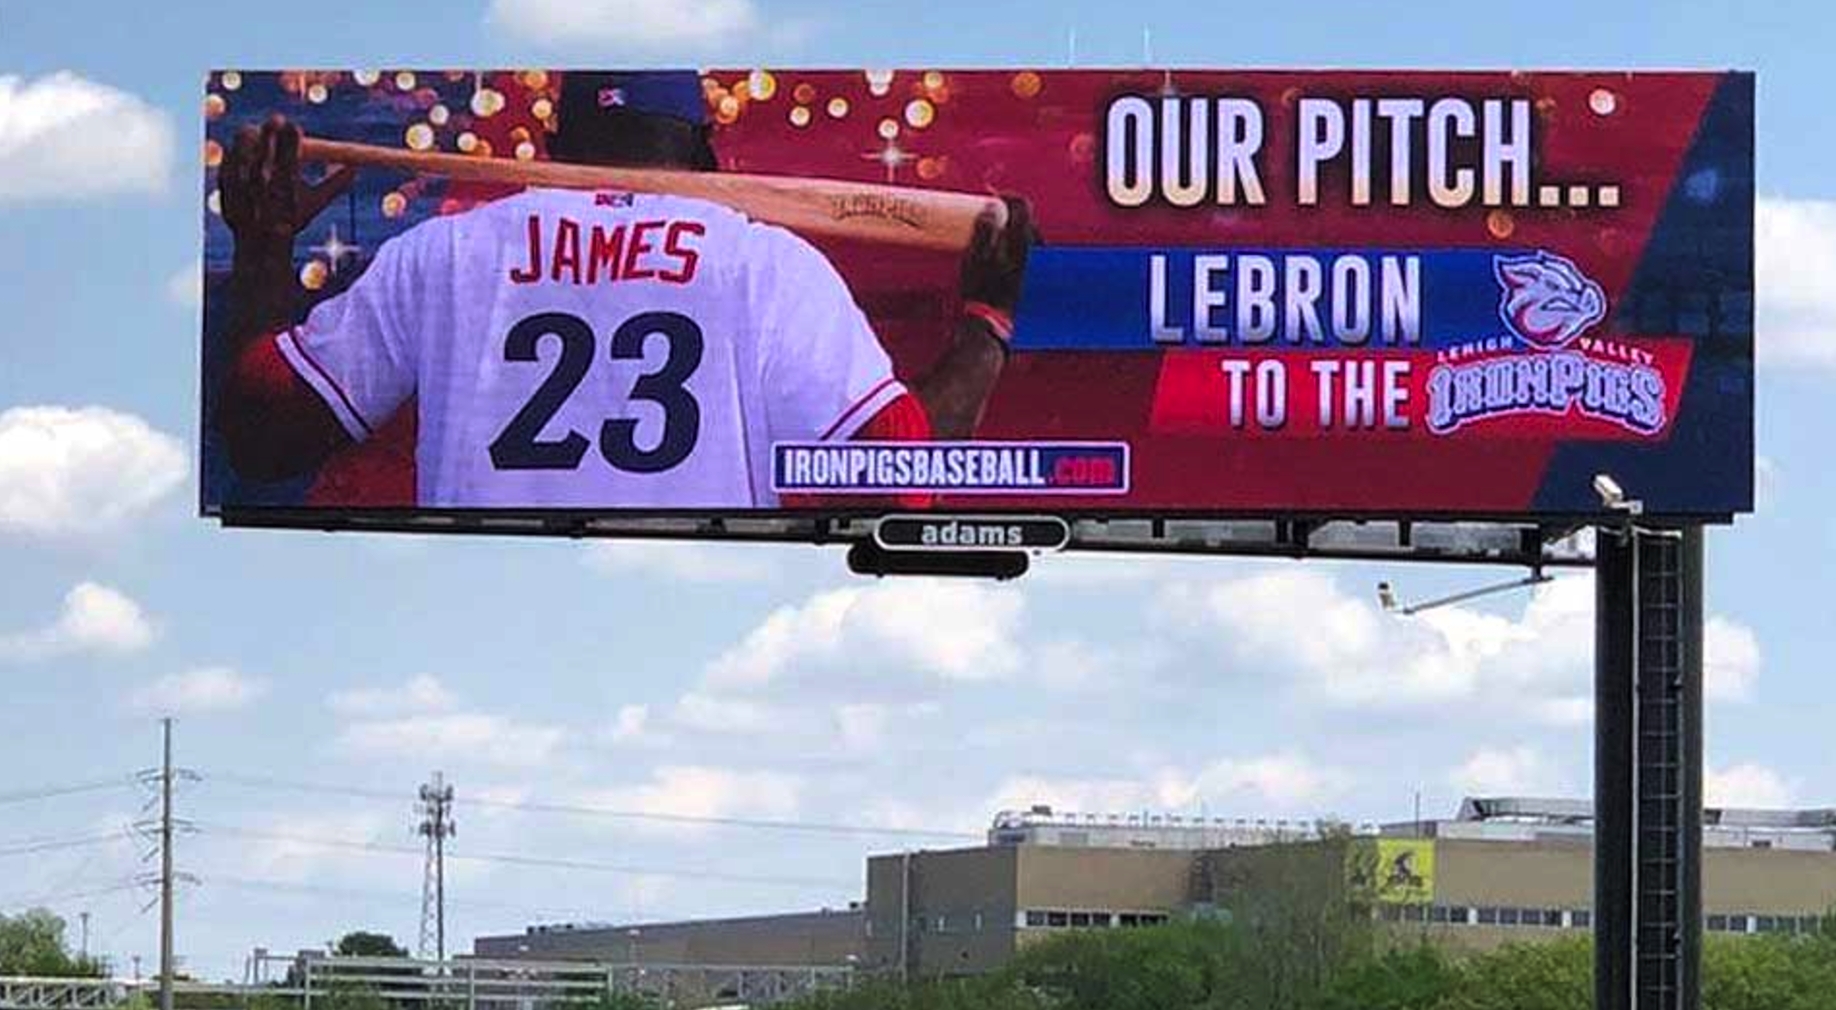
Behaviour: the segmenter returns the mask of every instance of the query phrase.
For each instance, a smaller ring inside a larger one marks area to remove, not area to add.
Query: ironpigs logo
[[[1493,268],[1503,292],[1498,313],[1510,331],[1535,348],[1550,350],[1562,348],[1605,318],[1606,300],[1602,287],[1582,273],[1570,259],[1544,252],[1522,257],[1496,257]]]
[[[1502,291],[1498,314],[1508,331],[1526,345],[1530,353],[1487,354],[1470,362],[1440,364],[1429,374],[1429,429],[1441,435],[1478,421],[1523,414],[1565,416],[1576,410],[1584,416],[1609,421],[1642,435],[1654,435],[1666,425],[1666,383],[1659,369],[1635,359],[1631,363],[1589,355],[1599,342],[1584,339],[1578,351],[1569,346],[1606,318],[1607,302],[1603,289],[1567,258],[1541,251],[1523,257],[1496,257],[1493,269]]]

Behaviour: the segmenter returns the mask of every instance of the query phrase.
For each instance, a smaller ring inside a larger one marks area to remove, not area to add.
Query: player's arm
[[[352,439],[345,425],[282,355],[276,338],[296,320],[303,295],[293,270],[292,251],[296,235],[349,186],[355,174],[349,168],[336,169],[315,185],[301,179],[298,164],[299,129],[281,116],[273,116],[261,126],[243,126],[226,155],[218,175],[223,217],[234,235],[234,256],[227,291],[231,319],[224,331],[226,366],[218,385],[213,420],[236,472],[255,480],[272,480],[310,471]]]
[[[951,345],[927,374],[911,387],[927,413],[933,437],[946,440],[970,438],[981,420],[994,387],[1007,360],[1013,329],[1013,314],[1019,298],[1030,248],[1038,239],[1027,202],[1007,196],[1008,219],[1005,227],[997,227],[989,217],[980,220],[962,266],[963,315],[956,326]]]

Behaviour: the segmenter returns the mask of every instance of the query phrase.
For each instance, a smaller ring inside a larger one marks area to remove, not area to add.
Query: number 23
[[[636,418],[605,418],[597,435],[600,454],[613,468],[634,473],[662,473],[682,463],[696,447],[700,424],[700,407],[685,385],[702,361],[705,340],[701,328],[689,317],[673,312],[647,312],[628,319],[612,335],[609,351],[613,361],[643,360],[645,344],[653,334],[667,339],[668,352],[660,370],[639,375],[629,398],[658,404],[664,412],[663,435],[654,448],[642,449],[636,443]],[[506,362],[536,362],[543,337],[555,336],[561,341],[561,352],[551,372],[488,448],[494,467],[499,470],[577,470],[590,444],[588,438],[575,430],[558,439],[543,440],[539,435],[587,376],[597,341],[589,322],[572,314],[554,312],[532,315],[515,324],[506,337],[503,355]]]

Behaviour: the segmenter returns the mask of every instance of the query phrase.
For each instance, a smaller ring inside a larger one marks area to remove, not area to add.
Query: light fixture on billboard
[[[1376,588],[1380,605],[1384,611],[1402,617],[1409,617],[1434,609],[1512,590],[1534,587],[1552,581],[1553,577],[1545,573],[1538,567],[1525,577],[1504,583],[1485,586],[1406,606],[1400,605],[1390,582],[1380,582]]]

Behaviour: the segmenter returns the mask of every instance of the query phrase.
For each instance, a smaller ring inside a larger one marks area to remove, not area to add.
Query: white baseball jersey
[[[780,440],[844,440],[904,391],[874,333],[837,272],[818,251],[796,235],[710,202],[676,197],[532,189],[464,213],[425,221],[381,246],[365,273],[345,292],[316,306],[303,323],[278,337],[279,351],[355,439],[365,439],[411,396],[418,396],[418,503],[431,507],[769,507],[778,503],[771,486],[771,444]]]

